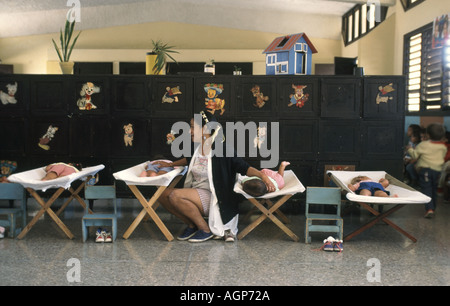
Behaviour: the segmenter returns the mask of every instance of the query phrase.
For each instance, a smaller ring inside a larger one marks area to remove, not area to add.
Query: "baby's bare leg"
[[[362,189],[359,194],[360,195],[366,196],[370,196],[372,195],[370,190],[366,189]]]
[[[284,171],[286,166],[290,165],[290,162],[284,161],[283,162],[282,161],[278,170],[278,173],[282,176],[284,176]]]
[[[47,172],[45,176],[44,177],[43,179],[42,177],[42,181],[50,180],[58,178],[58,176],[56,172],[50,171],[51,172]]]
[[[389,197],[389,195],[384,191],[380,190],[376,190],[374,193],[374,196],[381,197]]]

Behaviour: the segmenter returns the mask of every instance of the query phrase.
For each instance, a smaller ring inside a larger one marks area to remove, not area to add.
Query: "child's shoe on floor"
[[[96,239],[95,241],[96,243],[105,242],[105,239],[103,233],[105,232],[100,228],[98,228],[96,234]]]
[[[334,250],[334,245],[335,239],[332,237],[330,236],[322,242],[324,242],[324,246],[323,244],[322,248],[324,251],[333,252]]]
[[[343,250],[343,241],[341,240],[335,240],[333,246],[333,250],[336,252],[342,252]]]
[[[5,228],[0,226],[0,239],[3,238],[4,238]]]
[[[104,235],[104,242],[107,243],[111,243],[112,241],[112,237],[110,232],[103,231]]]

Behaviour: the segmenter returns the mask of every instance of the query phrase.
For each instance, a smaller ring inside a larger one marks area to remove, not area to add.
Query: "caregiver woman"
[[[192,141],[198,144],[192,157],[186,157],[171,163],[162,162],[160,166],[189,166],[185,181],[184,188],[176,189],[167,189],[158,200],[166,209],[184,222],[187,226],[183,233],[176,239],[181,240],[187,240],[191,242],[202,242],[215,237],[222,237],[227,241],[233,241],[238,229],[238,202],[237,195],[233,190],[237,173],[249,176],[257,176],[265,182],[269,191],[274,191],[275,189],[269,178],[258,170],[252,167],[241,158],[236,156],[235,151],[226,147],[221,138],[215,139],[214,133],[212,136],[207,125],[210,122],[217,122],[214,116],[208,112],[200,112],[202,117],[201,126],[192,119],[190,131]],[[223,153],[219,157],[212,153],[216,146],[223,146]],[[209,216],[207,223],[203,217]]]

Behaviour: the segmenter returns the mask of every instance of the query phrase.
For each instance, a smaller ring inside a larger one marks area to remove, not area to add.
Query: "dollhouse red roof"
[[[264,53],[275,52],[283,51],[287,51],[291,49],[299,39],[303,37],[307,43],[313,53],[317,53],[316,49],[309,39],[305,33],[298,33],[296,34],[288,35],[275,38],[272,42],[263,52]]]

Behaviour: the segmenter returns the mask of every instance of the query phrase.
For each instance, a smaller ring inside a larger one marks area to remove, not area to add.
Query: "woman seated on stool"
[[[209,111],[200,112],[201,120],[191,120],[191,138],[193,142],[199,144],[192,157],[186,157],[171,163],[160,162],[160,167],[189,166],[185,181],[184,188],[167,188],[158,201],[169,211],[185,223],[187,227],[177,239],[192,242],[200,242],[215,238],[233,242],[237,233],[238,215],[238,200],[237,195],[233,190],[237,173],[248,176],[256,176],[262,179],[270,192],[275,191],[275,187],[267,175],[252,167],[223,143],[223,139],[216,139],[217,129],[213,134],[210,122],[217,122],[216,118]],[[219,148],[223,145],[223,157],[212,153],[213,148]],[[209,217],[206,223],[204,217]]]

